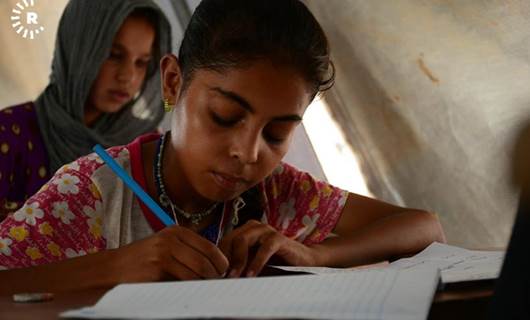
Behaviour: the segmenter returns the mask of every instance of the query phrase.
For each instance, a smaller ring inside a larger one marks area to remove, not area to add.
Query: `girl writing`
[[[143,135],[128,145],[110,148],[108,152],[179,225],[165,228],[96,154],[85,156],[61,168],[50,181],[21,208],[0,225],[0,265],[7,269],[0,272],[3,292],[68,290],[112,285],[123,282],[152,281],[167,279],[200,279],[257,275],[271,257],[292,265],[317,266],[350,266],[373,262],[419,251],[432,242],[445,240],[436,216],[425,211],[403,208],[350,193],[320,181],[282,162],[295,128],[299,124],[308,105],[319,92],[331,87],[333,80],[327,40],[320,26],[305,6],[299,0],[204,0],[197,8],[186,31],[178,56],[165,55],[160,62],[163,94],[166,104],[173,107],[171,132]]]

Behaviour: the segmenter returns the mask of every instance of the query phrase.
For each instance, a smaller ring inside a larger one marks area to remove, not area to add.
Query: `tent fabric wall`
[[[12,21],[10,17],[14,15],[12,11],[20,0],[1,0],[0,5],[0,42],[2,46],[2,54],[0,54],[0,109],[11,105],[33,100],[40,94],[47,84],[52,57],[55,37],[60,16],[67,2],[66,0],[54,0],[52,5],[44,1],[35,1],[33,11],[38,13],[37,22],[46,29],[33,39],[25,39],[12,28]]]
[[[517,133],[530,114],[530,2],[522,0],[498,1],[475,0],[469,1],[450,0],[438,1],[403,0],[399,1],[327,0],[305,0],[308,6],[321,23],[330,40],[332,55],[337,71],[335,86],[325,97],[353,148],[357,152],[370,189],[376,197],[398,204],[422,208],[438,213],[450,243],[470,247],[501,247],[506,244],[515,209],[517,192],[510,183],[511,152]]]

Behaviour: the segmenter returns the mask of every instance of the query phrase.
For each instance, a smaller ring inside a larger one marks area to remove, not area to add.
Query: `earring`
[[[164,99],[163,101],[164,111],[166,112],[170,112],[172,110],[172,106],[169,104],[169,100],[168,99]]]

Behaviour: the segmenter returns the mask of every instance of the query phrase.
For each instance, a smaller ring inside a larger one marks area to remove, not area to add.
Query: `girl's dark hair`
[[[334,80],[334,70],[330,59],[328,42],[322,28],[304,4],[298,0],[203,0],[196,9],[186,30],[179,51],[179,61],[183,77],[184,90],[191,80],[195,71],[199,69],[208,69],[220,71],[236,67],[245,67],[256,60],[265,59],[273,63],[291,67],[302,75],[311,87],[313,95],[330,88]]]
[[[152,58],[147,71],[146,78],[149,78],[157,72],[158,68],[158,63],[161,58],[162,54],[160,51],[160,33],[163,31],[160,25],[161,13],[156,11],[151,8],[135,8],[127,17],[141,18],[145,19],[153,28],[155,31],[155,38],[153,42],[152,51]]]

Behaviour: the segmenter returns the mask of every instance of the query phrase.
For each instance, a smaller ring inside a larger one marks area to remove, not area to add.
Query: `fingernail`
[[[229,272],[228,277],[229,278],[233,278],[237,277],[237,270],[235,269],[233,269]]]
[[[255,276],[255,272],[251,270],[246,273],[246,277],[253,277]]]

